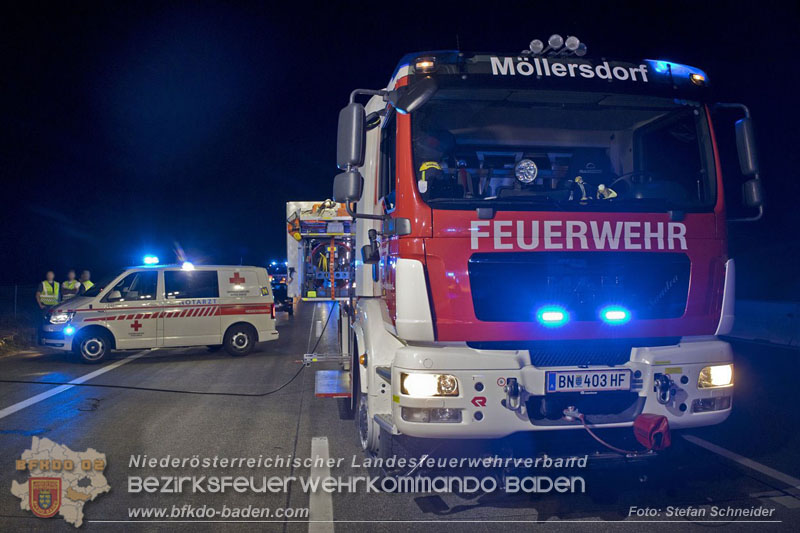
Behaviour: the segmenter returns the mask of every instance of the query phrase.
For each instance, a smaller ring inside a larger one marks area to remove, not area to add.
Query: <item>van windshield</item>
[[[484,90],[444,90],[412,115],[414,165],[419,192],[432,208],[459,209],[487,206],[497,209],[651,211],[681,210],[704,211],[712,209],[717,195],[709,128],[704,111],[699,103],[647,96],[587,92]]]
[[[93,286],[82,294],[80,296],[90,297],[94,297],[99,295],[102,291],[124,271],[120,271],[112,275],[101,277],[99,281],[95,282]]]

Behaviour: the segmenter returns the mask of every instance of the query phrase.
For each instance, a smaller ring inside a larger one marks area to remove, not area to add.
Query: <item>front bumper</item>
[[[62,324],[53,324],[46,322],[40,326],[38,336],[40,345],[60,350],[68,351],[72,350],[72,343],[74,336],[74,331],[78,329],[68,323]],[[68,334],[67,326],[72,326],[72,334]]]
[[[677,346],[633,347],[629,362],[616,367],[592,366],[588,369],[628,368],[634,377],[631,392],[617,393],[566,393],[546,394],[545,389],[546,371],[577,370],[577,367],[537,367],[532,365],[527,351],[500,351],[471,349],[465,346],[406,346],[398,350],[394,359],[391,378],[392,390],[391,417],[395,431],[411,436],[430,438],[498,438],[522,431],[549,431],[581,428],[581,424],[561,418],[562,407],[573,405],[586,414],[586,420],[591,426],[600,428],[629,427],[640,413],[649,413],[667,416],[672,430],[712,425],[722,422],[730,415],[733,386],[711,389],[697,389],[699,372],[706,365],[732,363],[732,352],[729,344],[713,337],[683,338]],[[423,372],[444,373],[456,376],[459,381],[459,395],[454,397],[413,398],[400,392],[401,372]],[[403,407],[422,409],[461,409],[461,422],[414,422],[404,419]],[[504,386],[510,379],[515,379],[521,388],[520,409],[509,409]],[[674,389],[665,404],[658,401],[657,377],[667,375]],[[695,400],[708,400],[712,398],[729,398],[719,402],[723,407],[717,410],[702,411]]]

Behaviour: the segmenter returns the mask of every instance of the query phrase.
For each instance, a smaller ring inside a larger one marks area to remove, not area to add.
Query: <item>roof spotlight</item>
[[[563,37],[558,34],[554,34],[549,37],[548,42],[549,47],[554,50],[558,50],[563,46],[564,42]]]
[[[529,47],[530,51],[534,54],[540,54],[544,49],[544,45],[542,41],[538,39],[535,39],[530,42]]]
[[[574,51],[575,55],[580,57],[585,56],[588,50],[586,45],[585,44],[581,42],[578,46],[576,50]]]
[[[565,46],[568,50],[572,51],[576,51],[580,45],[580,41],[577,37],[573,36],[568,36],[565,42]]]

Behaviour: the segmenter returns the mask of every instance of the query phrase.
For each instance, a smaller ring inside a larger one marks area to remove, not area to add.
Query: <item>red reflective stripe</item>
[[[222,306],[220,309],[222,315],[237,315],[260,314],[266,314],[271,313],[271,304],[266,304],[262,305],[236,305]]]

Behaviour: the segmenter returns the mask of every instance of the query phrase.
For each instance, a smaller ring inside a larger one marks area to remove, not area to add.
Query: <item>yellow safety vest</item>
[[[70,281],[66,281],[62,283],[62,288],[70,290],[76,290],[76,293],[63,293],[62,296],[63,300],[69,299],[77,295],[77,289],[79,289],[80,283],[78,280],[74,280]]]
[[[89,290],[92,286],[93,288],[94,284],[91,280],[88,280],[84,282],[81,282],[84,288],[84,290]]]
[[[40,296],[40,302],[48,306],[55,305],[59,303],[59,296],[60,288],[59,283],[54,281],[52,285],[46,280],[42,282],[42,292]]]

